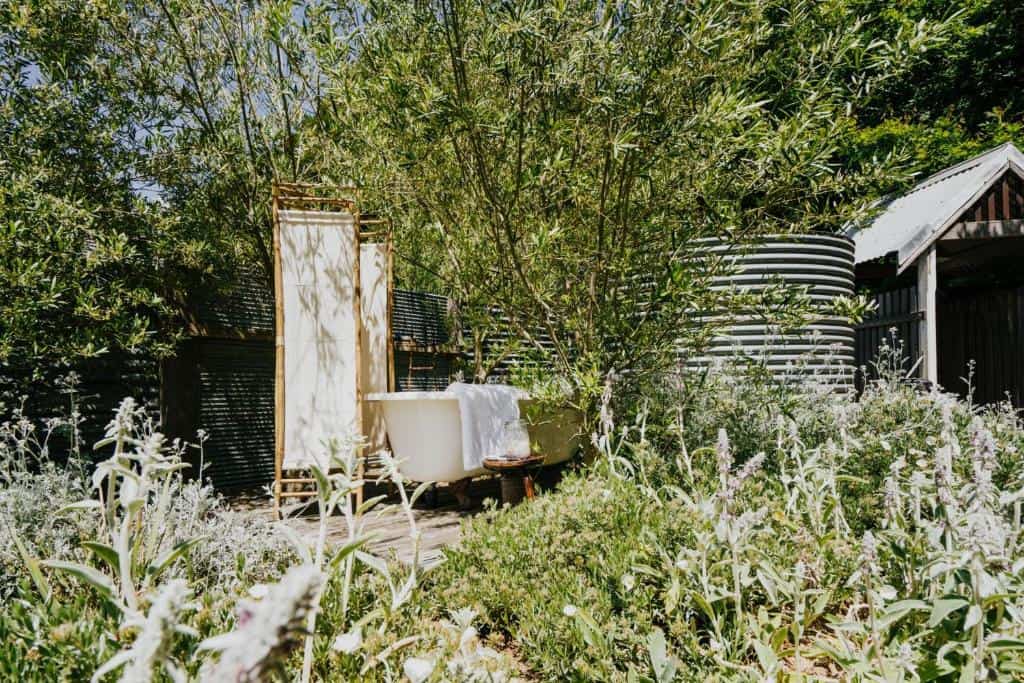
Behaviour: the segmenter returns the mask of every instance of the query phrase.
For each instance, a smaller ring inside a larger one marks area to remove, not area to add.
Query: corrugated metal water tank
[[[758,243],[737,245],[716,239],[704,240],[700,251],[709,257],[722,259],[722,275],[713,278],[712,289],[723,292],[746,293],[756,296],[774,288],[793,294],[805,291],[815,305],[827,310],[838,296],[852,296],[854,292],[854,244],[847,237],[832,235],[773,235],[759,238]],[[852,387],[855,333],[850,321],[834,315],[826,315],[801,329],[782,334],[763,312],[750,311],[729,319],[716,312],[703,317],[724,325],[699,355],[689,357],[685,362],[689,368],[706,368],[718,362],[737,359],[762,364],[776,378],[788,381],[812,376],[835,383],[839,391]]]

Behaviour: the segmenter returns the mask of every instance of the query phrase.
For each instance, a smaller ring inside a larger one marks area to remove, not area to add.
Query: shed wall
[[[903,367],[909,371],[921,356],[919,329],[920,316],[918,302],[918,291],[916,286],[905,286],[888,291],[878,292],[870,295],[876,306],[876,311],[856,326],[856,367],[866,369],[869,377],[876,376],[874,365],[883,344],[902,351]],[[920,375],[919,371],[915,371],[915,375]]]
[[[945,389],[964,395],[968,392],[969,379],[974,401],[983,404],[996,403],[1008,399],[1018,408],[1024,407],[1024,305],[1024,286],[1002,288],[972,289],[951,289],[939,298],[938,325],[939,381]]]

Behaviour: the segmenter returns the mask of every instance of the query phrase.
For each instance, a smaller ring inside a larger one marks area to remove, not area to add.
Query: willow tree
[[[773,232],[833,230],[865,208],[859,191],[879,176],[896,172],[884,161],[842,169],[836,160],[854,127],[858,103],[869,87],[896,74],[933,39],[932,27],[919,25],[914,33],[869,40],[864,24],[843,0],[825,3],[796,0],[582,2],[462,0],[415,2],[371,1],[320,17],[314,44],[329,85],[335,140],[352,161],[350,171],[370,200],[384,207],[397,222],[398,253],[436,272],[465,310],[523,340],[567,371],[655,368],[699,330],[688,323],[693,310],[708,306],[710,272],[706,260],[693,258],[699,237],[735,239]],[[418,246],[415,255],[402,250],[406,240]]]
[[[134,141],[145,118],[139,100],[112,71],[104,37],[104,14],[95,4],[83,1],[28,0],[18,3],[0,3],[0,317],[0,363],[22,364],[98,355],[109,349],[162,346],[156,332],[162,312],[165,281],[158,266],[166,246],[179,240],[181,235],[140,197],[137,172],[140,159]]]
[[[273,181],[321,178],[323,146],[319,145],[314,55],[304,40],[301,0],[144,0],[128,3],[111,0],[27,0],[0,4],[0,292],[0,360],[33,364],[100,354],[115,349],[170,351],[181,321],[175,316],[194,294],[231,279],[235,265],[270,267],[270,186]]]

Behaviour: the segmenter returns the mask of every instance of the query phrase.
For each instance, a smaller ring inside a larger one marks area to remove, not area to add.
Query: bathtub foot
[[[424,493],[422,498],[427,508],[433,510],[437,508],[439,503],[438,488],[436,483],[431,485]]]
[[[471,480],[472,479],[466,478],[450,483],[450,488],[457,501],[459,509],[465,511],[473,508],[473,502],[468,492]]]

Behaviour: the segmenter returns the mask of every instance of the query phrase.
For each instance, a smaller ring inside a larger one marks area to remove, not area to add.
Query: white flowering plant
[[[466,525],[459,545],[429,572],[419,565],[420,528],[413,506],[425,487],[410,490],[391,454],[381,454],[382,480],[408,525],[411,566],[372,553],[374,515],[390,502],[375,496],[358,505],[360,443],[343,439],[327,445],[324,465],[315,469],[319,518],[311,541],[272,523],[226,511],[206,485],[183,479],[179,445],[165,443],[136,405],[127,401],[110,427],[113,454],[89,480],[38,458],[46,433],[22,416],[0,430],[7,442],[4,464],[4,561],[15,576],[4,584],[12,597],[0,611],[0,636],[13,645],[0,655],[0,674],[25,678],[255,680],[564,680],[856,680],[861,681],[1016,680],[1024,670],[1024,555],[1021,545],[1024,428],[1007,407],[983,408],[939,391],[922,392],[893,373],[871,382],[860,397],[821,394],[820,388],[756,388],[710,381],[728,394],[718,415],[752,415],[756,424],[736,440],[729,429],[710,430],[682,405],[667,409],[651,397],[632,406],[615,402],[617,378],[604,383],[589,465],[567,473],[558,488],[514,509],[489,505]],[[50,494],[51,505],[28,505],[29,492]],[[331,543],[330,519],[342,518],[342,534]],[[779,405],[764,406],[765,397],[785,394]]]
[[[984,409],[940,391],[922,392],[893,372],[870,383],[861,397],[824,395],[816,388],[789,397],[758,425],[764,437],[734,445],[727,431],[688,448],[688,441],[709,438],[704,425],[652,424],[644,405],[624,428],[615,424],[609,390],[593,442],[598,459],[590,469],[566,477],[558,491],[522,508],[491,512],[474,523],[424,592],[435,601],[469,600],[479,612],[480,630],[499,640],[543,644],[520,650],[527,666],[541,678],[644,679],[703,676],[716,680],[1014,680],[1024,669],[1021,578],[1024,562],[1018,539],[1022,506],[1019,449],[1023,433],[1017,418],[1002,405]],[[729,383],[730,401],[764,400],[765,393],[735,394],[736,383]],[[764,407],[755,401],[749,413],[765,417]],[[676,453],[669,452],[668,436],[677,437]]]

